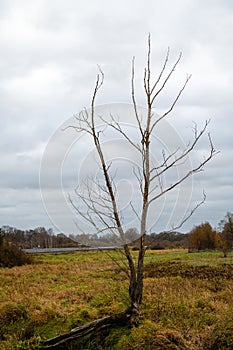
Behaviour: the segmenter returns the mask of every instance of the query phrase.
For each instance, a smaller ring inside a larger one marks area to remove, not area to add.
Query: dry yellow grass
[[[104,252],[83,252],[63,255],[47,255],[35,256],[35,264],[7,269],[0,269],[0,348],[6,350],[17,348],[26,349],[26,343],[32,339],[36,343],[36,337],[48,338],[76,326],[101,316],[124,310],[128,304],[128,298],[127,291],[128,287],[126,275],[119,268]],[[136,330],[122,332],[113,338],[112,349],[132,349],[133,343],[138,342],[136,349],[147,349],[145,334],[147,328],[148,340],[150,331],[156,345],[163,340],[170,349],[175,343],[180,344],[180,349],[206,350],[211,342],[214,334],[218,332],[221,327],[233,323],[233,308],[232,303],[233,279],[228,280],[223,276],[217,279],[195,278],[185,278],[178,275],[173,277],[168,275],[163,277],[145,277],[144,284],[144,296],[141,315],[142,325]],[[179,267],[204,265],[209,267],[232,265],[232,258],[231,254],[225,261],[218,253],[208,253],[188,254],[187,251],[178,250],[174,251],[147,251],[146,264],[152,263],[163,266],[165,261],[174,262],[179,272]],[[112,252],[112,257],[122,264],[122,255],[116,252]],[[89,345],[90,349],[95,349],[95,344]],[[103,350],[108,348],[101,345]],[[118,343],[114,345],[116,338]],[[152,345],[148,349],[154,349]]]

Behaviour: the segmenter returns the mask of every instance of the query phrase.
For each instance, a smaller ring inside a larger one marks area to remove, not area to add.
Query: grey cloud
[[[231,161],[233,144],[231,135],[232,125],[232,1],[189,0],[161,1],[121,1],[116,2],[102,1],[90,4],[72,0],[51,2],[41,0],[30,5],[27,1],[0,1],[0,28],[1,32],[0,83],[1,160],[2,168],[0,185],[4,194],[0,204],[4,211],[1,222],[23,226],[23,220],[33,226],[44,224],[49,225],[49,220],[42,207],[38,189],[40,161],[46,145],[50,138],[65,120],[89,105],[97,71],[96,64],[100,64],[105,73],[105,83],[98,97],[97,103],[130,102],[130,77],[132,56],[136,55],[136,69],[137,100],[140,105],[145,105],[142,82],[146,55],[148,32],[152,34],[153,71],[157,74],[162,64],[167,46],[171,46],[171,61],[176,58],[179,51],[183,51],[183,58],[164,96],[156,102],[156,111],[160,113],[167,108],[184,80],[186,73],[193,73],[192,79],[176,109],[167,120],[187,142],[192,136],[192,120],[202,124],[205,119],[212,119],[209,129],[213,137],[214,144],[221,152],[217,159],[210,163],[197,185],[202,183],[208,191],[208,199],[206,204],[190,223],[188,227],[196,222],[205,219],[215,222],[219,212],[219,219],[225,210],[231,210],[230,194],[232,195],[231,175],[232,171]],[[77,175],[72,157],[66,164],[68,168],[63,171],[64,186],[70,188]],[[55,194],[51,201],[56,214],[62,221],[62,209],[57,203]],[[56,148],[54,155],[51,159],[51,166],[56,162],[56,152],[67,145],[68,136],[64,136],[64,143]],[[47,173],[48,187],[53,187],[53,174],[48,166]],[[164,215],[160,216],[158,226],[163,226],[169,209],[164,209]],[[122,164],[119,176],[128,178],[127,167]],[[85,145],[81,143],[77,153],[77,158],[85,149]],[[93,167],[89,164],[85,170],[87,174]],[[207,144],[201,144],[202,152]],[[114,146],[108,152],[114,154]],[[74,229],[67,223],[68,230]],[[29,197],[34,195],[34,202]],[[119,146],[119,151],[125,148]]]

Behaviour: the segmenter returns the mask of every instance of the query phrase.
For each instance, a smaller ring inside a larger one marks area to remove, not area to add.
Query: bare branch
[[[203,166],[211,159],[212,159],[214,155],[218,153],[213,147],[212,143],[210,151],[209,156],[200,163],[200,164],[189,171],[182,177],[177,181],[171,185],[169,186],[157,195],[156,195],[149,200],[149,204],[156,200],[166,193],[169,192],[186,180],[189,177],[198,172],[202,171]]]
[[[138,181],[139,186],[141,194],[143,195],[143,180],[141,172],[139,167],[133,167],[133,173]],[[137,172],[136,170],[137,168]]]
[[[157,166],[155,166],[151,167],[150,174],[151,175],[155,170],[156,172],[160,169],[166,167],[167,169],[168,165],[168,161],[176,155],[180,149],[179,146],[175,151],[171,153],[167,156],[165,155],[165,151],[163,150],[162,152],[163,162],[161,163]],[[154,178],[151,178],[151,182],[153,179]],[[175,163],[174,164],[175,166]]]
[[[153,103],[156,98],[161,92],[165,87],[171,76],[174,72],[181,59],[182,55],[182,52],[180,52],[180,53],[177,60],[173,66],[169,73],[165,79],[160,89],[156,92],[152,98],[151,102],[153,105]]]
[[[133,212],[137,218],[140,223],[140,217],[134,207],[132,203],[133,202],[130,202],[130,206]]]
[[[138,144],[134,142],[133,141],[122,128],[119,122],[116,120],[112,114],[110,114],[112,123],[107,122],[103,117],[100,117],[103,122],[107,125],[111,127],[122,135],[129,143],[131,145],[138,151],[141,153],[142,152],[140,147],[139,144]]]
[[[167,53],[165,59],[164,64],[160,73],[158,77],[151,90],[151,94],[152,92],[153,94],[154,90],[160,81],[165,71],[168,61],[170,53],[170,49],[168,46]]]
[[[204,191],[203,192],[203,199],[199,202],[198,202],[196,206],[193,207],[188,215],[183,218],[181,222],[177,226],[173,226],[171,231],[170,232],[181,228],[184,224],[184,223],[188,221],[191,217],[198,209],[206,200],[206,195]]]
[[[144,79],[144,86],[146,94],[149,97],[151,95],[150,86],[151,75],[150,68],[150,64],[151,48],[151,44],[150,35],[149,33],[148,40],[148,45],[147,62],[147,68],[145,68]]]
[[[181,222],[177,225],[172,227],[171,230],[166,230],[167,233],[170,233],[175,231],[181,228],[193,215],[198,209],[199,207],[205,203],[206,199],[206,195],[204,191],[203,192],[203,199],[194,206],[191,210],[188,215],[183,218]],[[156,238],[150,237],[150,245],[154,240],[155,242]]]
[[[121,265],[118,260],[112,256],[109,252],[106,251],[106,255],[119,267],[120,271],[123,271],[129,279],[130,277],[130,275],[128,271],[128,267],[127,263],[123,260],[121,258]],[[123,268],[122,266],[123,263]]]
[[[154,122],[151,128],[151,132],[152,132],[155,126],[171,112],[175,106],[179,99],[182,93],[185,89],[188,82],[191,78],[191,75],[188,75],[185,81],[185,82],[179,92],[172,104],[170,108],[160,117]],[[154,102],[154,97],[153,100]]]
[[[181,155],[178,156],[172,161],[168,164],[168,160],[176,154],[179,149],[178,149],[169,155],[165,160],[159,167],[155,167],[151,169],[151,173],[155,171],[156,171],[156,174],[149,179],[152,181],[157,177],[160,176],[179,163],[184,160],[185,160],[188,155],[192,152],[199,141],[206,131],[208,125],[210,121],[211,120],[209,120],[205,122],[204,126],[200,132],[198,133],[197,129],[195,127],[195,135],[194,140],[191,145],[190,145],[183,151]],[[210,148],[211,152],[213,149],[213,153],[217,153],[216,152],[211,141],[210,135],[208,134],[210,144]],[[163,168],[162,170],[158,172],[158,168]]]
[[[132,65],[131,82],[131,93],[133,104],[135,116],[138,126],[139,129],[142,137],[143,137],[143,130],[141,121],[139,117],[137,109],[137,105],[135,95],[134,78],[135,73],[134,71],[134,67],[135,57],[133,57],[132,61]]]

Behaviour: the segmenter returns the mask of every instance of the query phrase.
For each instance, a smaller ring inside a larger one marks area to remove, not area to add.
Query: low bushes
[[[26,264],[31,263],[32,260],[30,256],[25,253],[17,246],[8,239],[1,235],[1,232],[0,235],[0,267],[7,267],[20,266]]]

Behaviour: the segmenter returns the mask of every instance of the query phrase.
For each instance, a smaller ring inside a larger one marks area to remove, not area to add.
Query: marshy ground
[[[229,254],[227,258],[223,258],[223,253],[214,252],[190,253],[184,250],[150,251],[146,252],[145,267],[144,293],[141,311],[141,322],[139,327],[131,329],[118,327],[97,335],[94,339],[87,337],[78,343],[70,345],[68,349],[119,349],[123,350],[138,349],[168,349],[213,350],[233,349],[233,253]],[[52,337],[100,317],[123,311],[128,305],[128,283],[126,274],[122,270],[124,266],[124,256],[117,251],[107,252],[96,252],[78,252],[66,254],[43,254],[34,256],[34,264],[17,267],[0,269],[0,346],[1,350],[20,349],[36,349],[40,340]]]

